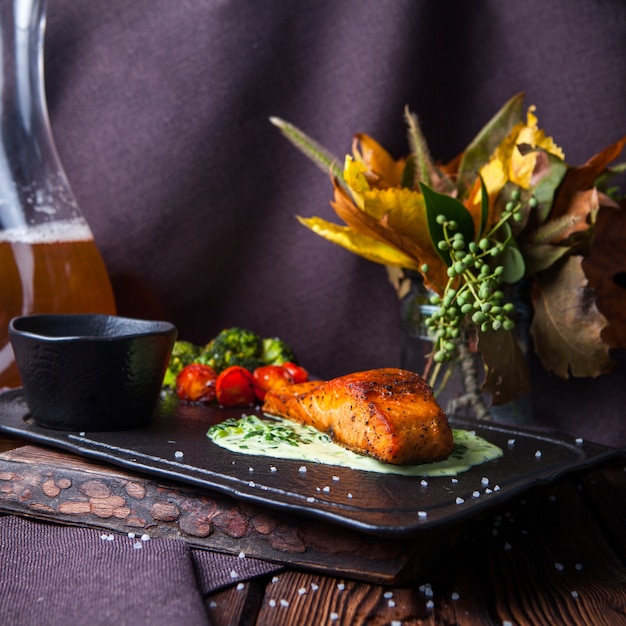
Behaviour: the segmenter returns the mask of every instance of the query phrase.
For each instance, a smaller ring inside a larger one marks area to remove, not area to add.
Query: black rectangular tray
[[[205,434],[210,426],[229,417],[240,417],[242,410],[179,403],[173,398],[164,398],[155,411],[151,425],[140,429],[112,432],[68,432],[45,429],[33,424],[21,389],[0,393],[0,431],[33,442],[50,446],[146,474],[227,494],[238,499],[302,515],[315,517],[379,536],[402,536],[458,521],[482,512],[537,484],[550,482],[566,473],[592,466],[626,452],[559,434],[543,433],[489,422],[450,418],[451,427],[471,430],[504,450],[503,456],[454,477],[411,477],[367,472],[340,467],[234,453],[214,445]],[[244,413],[261,415],[260,411],[250,409]],[[305,473],[299,470],[304,465],[308,468]]]

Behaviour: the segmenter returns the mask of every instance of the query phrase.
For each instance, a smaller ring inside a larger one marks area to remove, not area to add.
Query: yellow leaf
[[[426,286],[441,294],[448,280],[447,268],[432,245],[429,234],[421,194],[400,189],[374,190],[367,192],[365,200],[371,204],[360,211],[341,188],[335,184],[335,198],[331,204],[337,214],[353,231],[379,240],[403,252],[414,261],[413,267],[420,266],[425,262],[429,267],[429,273],[424,278]],[[378,204],[375,199],[381,200]]]
[[[355,135],[355,140],[353,146],[353,152],[355,159],[362,162],[368,170],[377,176],[380,180],[378,186],[382,188],[389,187],[399,187],[401,184],[402,174],[404,167],[404,160],[395,161],[385,149],[381,145],[368,135],[361,133]]]
[[[356,161],[348,154],[345,159],[344,172],[344,180],[351,190],[353,197],[360,207],[362,207],[362,195],[371,188],[366,178],[365,173],[367,170],[364,164],[358,161]]]
[[[519,123],[515,125],[509,134],[494,151],[492,160],[500,162],[506,175],[511,182],[525,189],[531,188],[532,176],[537,163],[537,156],[536,149],[542,149],[564,160],[564,153],[555,143],[551,137],[546,136],[545,132],[537,126],[537,118],[534,112],[536,107],[532,106],[528,110],[526,123]],[[519,146],[528,146],[531,150],[520,150]]]
[[[355,232],[348,227],[338,225],[319,218],[305,218],[297,216],[297,219],[304,225],[325,239],[342,247],[350,252],[377,263],[410,269],[419,270],[419,264],[410,257],[399,250],[372,237]]]

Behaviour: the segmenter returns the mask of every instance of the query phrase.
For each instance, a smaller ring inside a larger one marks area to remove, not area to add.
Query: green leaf
[[[417,168],[416,161],[414,155],[409,155],[406,160],[401,179],[401,187],[406,188],[413,190],[415,182],[417,172]]]
[[[524,258],[518,247],[513,244],[509,244],[501,255],[502,263],[504,270],[502,275],[502,279],[504,282],[512,284],[517,282],[523,278],[525,274],[525,263]]]
[[[542,150],[538,150],[541,156],[542,162],[542,170],[534,174],[540,176],[539,181],[533,189],[533,195],[539,202],[536,213],[539,223],[545,222],[548,218],[553,204],[555,193],[562,181],[567,171],[568,167],[566,163],[558,157]]]
[[[451,265],[452,261],[448,251],[439,249],[438,242],[445,240],[443,226],[437,222],[437,215],[444,215],[446,219],[455,221],[458,226],[457,232],[462,233],[467,243],[474,241],[474,223],[471,215],[462,203],[453,197],[437,192],[420,181],[420,189],[424,198],[429,234],[434,248],[447,266]]]
[[[524,94],[520,93],[510,99],[482,129],[465,150],[459,168],[459,177],[461,181],[473,180],[480,169],[489,159],[492,153],[505,138],[516,124],[523,121],[523,104]]]
[[[509,283],[513,283],[517,282],[523,278],[526,271],[525,260],[514,239],[511,232],[511,228],[508,221],[501,226],[497,237],[503,241],[508,241],[504,250],[498,259],[503,267],[502,281]]]
[[[489,213],[489,199],[487,189],[484,182],[482,176],[479,176],[480,181],[481,185],[481,205],[480,228],[478,238],[482,237],[486,227]]]
[[[563,245],[537,244],[523,245],[523,253],[528,275],[531,276],[536,274],[545,270],[571,251],[571,247]]]

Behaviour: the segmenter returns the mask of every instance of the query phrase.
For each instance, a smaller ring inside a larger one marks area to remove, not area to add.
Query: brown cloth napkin
[[[166,539],[150,539],[146,536],[126,536],[87,528],[59,526],[28,521],[17,517],[0,517],[0,623],[15,626],[68,626],[131,625],[170,626],[177,624],[188,626],[206,626],[209,622],[202,596],[220,588],[281,569],[280,566],[249,558],[219,554],[191,548],[184,540]]]

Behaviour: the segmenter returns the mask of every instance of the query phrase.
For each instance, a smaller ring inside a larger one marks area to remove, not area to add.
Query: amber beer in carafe
[[[20,382],[8,336],[8,323],[13,316],[37,313],[115,313],[115,304],[107,272],[88,225],[81,217],[64,221],[51,222],[31,227],[21,227],[0,231],[0,388],[20,386]]]

